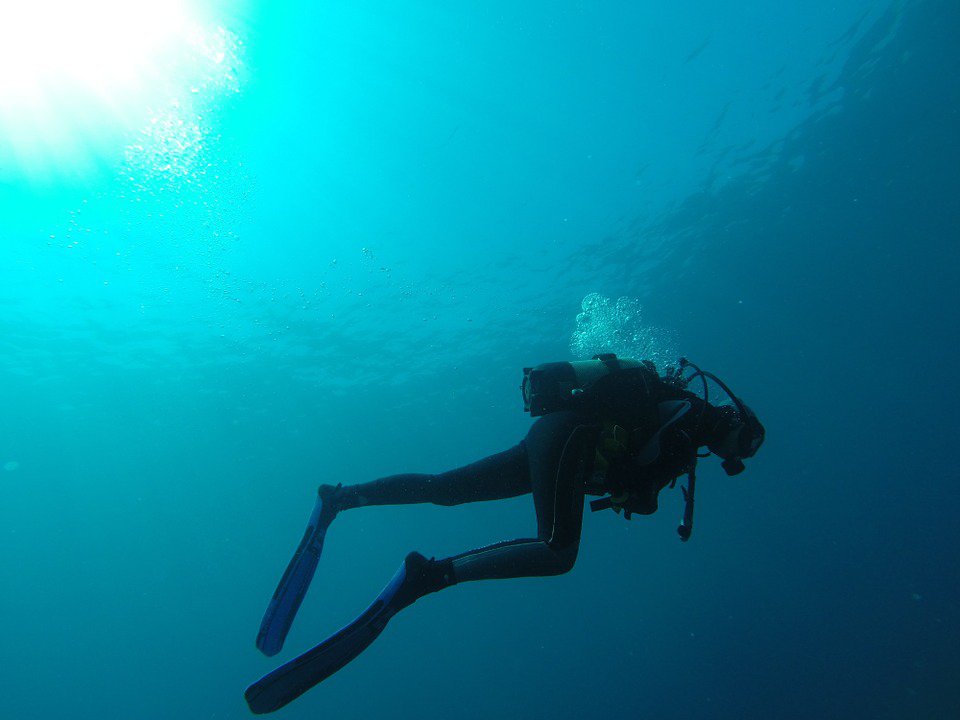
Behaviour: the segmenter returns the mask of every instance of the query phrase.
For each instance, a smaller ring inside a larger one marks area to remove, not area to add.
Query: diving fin
[[[363,614],[329,638],[305,653],[276,669],[248,687],[245,692],[245,698],[251,711],[256,714],[270,713],[286,705],[351,662],[376,639],[396,613],[427,593],[433,592],[453,583],[448,565],[428,560],[422,555],[414,552],[409,554],[390,582]]]
[[[263,617],[256,641],[257,648],[267,656],[276,655],[281,649],[297,612],[309,587],[319,561],[327,529],[340,508],[336,500],[339,486],[324,486],[319,489],[316,502],[303,537],[288,565],[274,593]]]

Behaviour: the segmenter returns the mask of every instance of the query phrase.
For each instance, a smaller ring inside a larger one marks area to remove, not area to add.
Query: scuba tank
[[[563,410],[586,410],[588,403],[588,391],[602,378],[622,369],[643,368],[657,377],[656,367],[651,362],[617,358],[614,353],[596,355],[592,360],[544,363],[535,367],[524,368],[521,389],[525,411],[536,417]]]

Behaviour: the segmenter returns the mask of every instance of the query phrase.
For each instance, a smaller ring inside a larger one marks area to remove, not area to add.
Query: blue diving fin
[[[297,612],[310,585],[322,551],[326,531],[339,510],[336,500],[336,492],[323,492],[328,486],[323,486],[318,494],[317,500],[301,542],[289,563],[274,593],[263,617],[256,641],[257,648],[267,656],[276,655],[281,649]]]
[[[410,553],[389,583],[362,615],[318,645],[266,675],[246,689],[245,698],[251,711],[255,714],[270,713],[286,705],[348,664],[364,651],[382,632],[392,617],[424,594],[436,590],[439,586],[426,587],[424,571],[431,562],[418,553]]]

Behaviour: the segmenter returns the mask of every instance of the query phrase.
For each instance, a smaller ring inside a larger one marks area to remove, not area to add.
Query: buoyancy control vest
[[[692,407],[685,385],[673,381],[671,374],[661,378],[653,362],[618,358],[611,353],[585,361],[546,363],[533,368],[525,368],[521,387],[525,410],[535,417],[558,411],[574,411],[590,417],[600,428],[596,450],[594,478],[587,482],[587,493],[608,495],[590,503],[593,511],[610,508],[629,519],[633,513],[649,514],[657,510],[657,495],[662,488],[673,483],[678,475],[692,472],[696,462],[696,448],[680,424]]]

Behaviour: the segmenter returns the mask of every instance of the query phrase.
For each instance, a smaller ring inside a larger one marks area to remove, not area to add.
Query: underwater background
[[[471,505],[368,508],[343,514],[331,528],[316,578],[280,657],[265,659],[253,647],[260,618],[309,515],[317,485],[456,467],[515,444],[530,426],[518,391],[522,367],[609,351],[664,360],[681,353],[722,377],[761,416],[768,442],[741,477],[727,478],[713,459],[701,462],[696,531],[688,544],[679,543],[680,491],[664,491],[657,515],[626,522],[611,513],[587,514],[578,564],[565,576],[465,584],[419,601],[355,662],[277,714],[286,718],[960,718],[960,477],[956,462],[960,291],[960,5],[954,0],[806,2],[291,2],[195,1],[133,80],[118,56],[84,67],[83,17],[49,16],[83,75],[59,77],[49,68],[24,83],[20,58],[0,52],[0,608],[0,718],[245,718],[245,685],[324,638],[366,608],[410,549],[439,557],[535,531],[531,497]],[[26,32],[5,21],[8,43]]]

